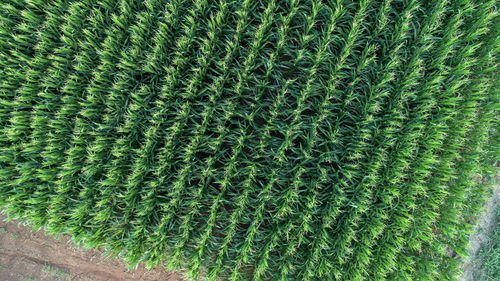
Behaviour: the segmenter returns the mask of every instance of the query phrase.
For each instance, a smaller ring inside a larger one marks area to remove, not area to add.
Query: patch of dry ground
[[[18,221],[4,221],[6,215],[0,215],[0,280],[5,281],[21,280],[22,281],[45,280],[98,281],[104,280],[115,281],[129,280],[160,281],[177,281],[184,280],[181,273],[173,272],[167,272],[162,270],[150,271],[141,266],[134,270],[129,271],[127,265],[117,259],[102,257],[102,251],[81,249],[77,248],[72,243],[68,243],[69,237],[65,236],[60,238],[56,241],[53,236],[49,236],[43,231],[32,232],[30,227],[18,225]]]

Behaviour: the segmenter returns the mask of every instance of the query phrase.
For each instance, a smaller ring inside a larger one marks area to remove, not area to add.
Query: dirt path
[[[181,273],[167,272],[161,270],[153,271],[148,271],[142,266],[130,272],[124,263],[116,259],[101,257],[103,251],[78,249],[72,243],[68,243],[69,237],[62,237],[55,241],[54,237],[46,235],[43,231],[32,232],[30,228],[22,225],[18,226],[16,221],[4,222],[5,215],[0,215],[0,280],[4,281],[63,280],[95,281],[108,280],[112,281],[133,280],[151,280],[178,281],[183,280]]]

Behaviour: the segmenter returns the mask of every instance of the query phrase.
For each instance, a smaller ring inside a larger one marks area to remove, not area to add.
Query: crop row
[[[288,1],[128,0],[0,0],[0,204],[8,214],[56,234],[69,233],[77,243],[102,248],[130,263],[185,270],[189,277],[216,280],[453,280],[460,269],[457,256],[466,255],[468,233],[488,190],[477,177],[494,171],[492,164],[498,156],[498,120],[500,21],[498,1],[396,0],[292,0]]]

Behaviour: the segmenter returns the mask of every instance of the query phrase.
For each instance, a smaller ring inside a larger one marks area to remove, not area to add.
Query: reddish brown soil
[[[63,280],[95,281],[108,280],[112,281],[133,280],[156,280],[175,281],[184,280],[181,273],[167,272],[163,270],[149,271],[141,266],[134,270],[128,270],[127,265],[117,259],[102,257],[102,251],[94,250],[80,249],[68,241],[69,236],[61,237],[56,241],[54,237],[48,235],[43,231],[33,232],[29,226],[18,225],[18,221],[4,221],[5,216],[0,214],[0,280],[4,281]]]

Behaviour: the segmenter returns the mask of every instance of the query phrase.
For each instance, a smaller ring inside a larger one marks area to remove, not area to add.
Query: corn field
[[[464,256],[475,215],[489,191],[478,177],[492,172],[498,155],[500,18],[498,0],[465,0],[228,0],[0,0],[0,205],[10,216],[55,234],[71,234],[75,243],[101,248],[131,264],[182,270],[193,280],[455,280],[460,268],[459,256]]]

